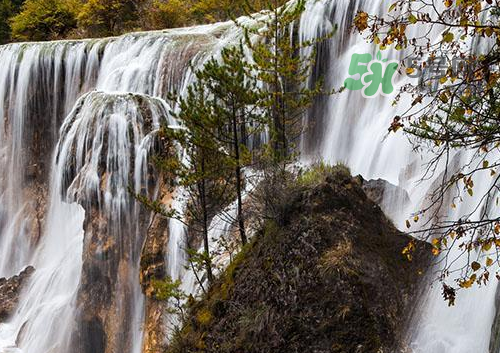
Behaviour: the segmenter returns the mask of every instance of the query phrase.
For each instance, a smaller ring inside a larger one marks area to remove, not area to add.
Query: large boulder
[[[8,279],[6,278],[0,278],[0,323],[5,321],[13,314],[16,309],[18,304],[21,291],[24,285],[35,270],[33,267],[29,266],[18,275],[12,277]]]
[[[411,263],[401,253],[411,239],[396,229],[377,205],[366,196],[359,179],[351,177],[345,169],[339,167],[324,173],[316,182],[300,183],[287,189],[283,209],[284,218],[278,222],[268,220],[250,245],[246,247],[201,301],[192,305],[183,329],[173,339],[169,352],[182,353],[200,352],[209,353],[271,353],[278,352],[297,353],[348,352],[359,353],[392,352],[399,348],[422,271],[429,261],[427,245],[418,243]]]

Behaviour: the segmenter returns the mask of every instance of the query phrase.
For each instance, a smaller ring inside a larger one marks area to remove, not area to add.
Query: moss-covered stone
[[[410,238],[395,229],[383,214],[379,207],[367,198],[358,180],[351,177],[346,168],[325,168],[321,173],[309,174],[294,186],[290,187],[287,194],[287,216],[283,227],[269,220],[254,241],[245,248],[211,289],[205,298],[192,306],[190,316],[181,332],[175,337],[168,351],[173,353],[206,352],[228,353],[323,352],[387,352],[397,348],[401,331],[409,314],[419,276],[419,270],[426,265],[426,256],[420,248],[411,264],[400,254]]]

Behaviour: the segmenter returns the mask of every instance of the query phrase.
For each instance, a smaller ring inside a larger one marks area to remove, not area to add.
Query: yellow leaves
[[[439,99],[444,103],[448,103],[449,99],[452,95],[450,91],[449,90],[445,90],[439,95]]]
[[[400,129],[404,127],[404,126],[401,122],[401,117],[399,116],[395,116],[393,120],[389,129],[389,132],[396,132]]]
[[[459,284],[460,287],[465,289],[470,288],[471,288],[475,281],[476,281],[477,277],[474,273],[468,280],[462,280]]]
[[[415,215],[414,220],[414,221],[416,224],[419,220],[419,216],[417,215]]]
[[[483,243],[482,247],[482,251],[484,252],[488,252],[491,249],[492,245],[492,241],[488,241],[484,243]]]
[[[470,264],[472,265],[470,265],[473,271],[476,272],[481,268],[481,265],[477,262],[475,261]]]
[[[412,14],[410,14],[408,18],[408,22],[412,24],[416,24],[418,20],[417,17]]]
[[[477,1],[475,5],[474,10],[475,14],[477,15],[481,12],[482,8],[482,5],[480,1]]]
[[[494,32],[493,28],[489,27],[487,27],[484,31],[484,32],[487,37],[491,37],[492,36]]]
[[[483,162],[483,168],[485,169],[489,167],[489,161],[485,160]]]
[[[432,249],[432,253],[434,256],[438,256],[440,254],[441,250],[441,239],[437,238],[436,238],[434,239],[433,239],[431,243],[432,243],[433,248]]]
[[[367,29],[368,27],[368,13],[367,13],[363,11],[359,11],[356,16],[354,20],[354,24],[357,29],[361,32]]]
[[[489,256],[486,260],[486,266],[489,267],[493,265],[493,261]]]
[[[454,34],[450,32],[447,32],[443,34],[443,41],[447,43],[451,43],[454,39]]]
[[[408,261],[412,261],[412,255],[415,249],[415,240],[411,240],[405,248],[403,249],[402,254],[406,257]]]
[[[444,5],[449,8],[450,7],[453,5],[453,0],[444,0]]]
[[[463,180],[465,184],[466,190],[467,188],[467,192],[471,197],[474,195],[473,191],[474,183],[472,179],[472,177],[464,177]]]
[[[415,69],[413,68],[406,68],[406,73],[409,75],[413,74],[415,71]]]

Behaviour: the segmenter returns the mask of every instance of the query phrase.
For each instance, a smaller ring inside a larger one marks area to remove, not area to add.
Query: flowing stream
[[[0,277],[10,277],[31,264],[36,270],[22,294],[18,309],[9,322],[0,325],[0,353],[67,353],[77,345],[80,352],[104,352],[103,331],[108,333],[107,347],[114,352],[141,353],[145,301],[139,283],[139,259],[147,219],[129,192],[130,186],[136,192],[154,196],[155,186],[149,171],[149,160],[156,131],[163,120],[169,123],[166,95],[173,90],[183,93],[193,78],[190,63],[197,67],[227,44],[236,43],[241,31],[230,22],[183,29],[129,34],[121,37],[92,40],[13,44],[0,47],[0,242]],[[358,92],[346,92],[318,101],[307,121],[309,128],[302,142],[304,162],[322,159],[332,163],[342,162],[366,179],[384,179],[406,191],[410,202],[388,192],[384,200],[385,208],[397,226],[404,230],[405,220],[424,204],[436,180],[420,182],[428,156],[417,155],[402,134],[387,136],[387,129],[396,113],[390,98],[366,99]],[[490,351],[491,329],[496,312],[495,302],[497,282],[493,280],[488,287],[462,293],[455,307],[449,309],[442,299],[439,285],[426,290],[408,332],[409,343],[416,353],[486,353]],[[303,40],[318,37],[337,27],[335,36],[319,48],[316,76],[322,76],[330,86],[340,87],[347,75],[352,53],[375,53],[375,48],[351,33],[350,26],[358,8],[373,13],[385,13],[389,4],[381,0],[322,0],[311,2],[299,25],[299,37]],[[186,289],[195,290],[192,275],[184,270],[185,233],[182,224],[172,221],[169,227],[170,239],[167,253],[168,273],[174,277],[186,277]],[[470,212],[479,198],[473,196],[448,213],[452,217]],[[219,238],[228,228],[215,219],[214,238]],[[475,184],[481,189],[487,190],[493,180],[487,175]],[[97,324],[88,318],[88,312],[97,312],[102,320]],[[468,160],[466,154],[455,156],[456,162]],[[397,54],[385,53],[392,59],[401,59]]]

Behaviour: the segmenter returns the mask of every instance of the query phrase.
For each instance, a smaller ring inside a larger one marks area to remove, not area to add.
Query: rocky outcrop
[[[352,178],[341,167],[324,174],[314,185],[299,183],[285,191],[282,220],[267,222],[254,239],[233,262],[202,301],[194,304],[182,330],[174,339],[169,353],[227,353],[231,352],[260,353],[284,352],[291,353],[347,352],[366,353],[397,351],[420,277],[419,273],[429,262],[426,244],[418,244],[413,262],[408,262],[400,253],[411,239],[397,230],[374,202],[369,199],[363,191],[359,179]]]
[[[368,197],[377,204],[381,204],[386,194],[393,194],[398,196],[406,203],[410,201],[408,194],[405,190],[388,182],[388,181],[381,179],[373,179],[368,181],[362,180],[362,187]],[[362,179],[359,175],[358,178]]]
[[[410,198],[406,190],[398,186],[394,185],[383,179],[364,180],[361,176],[357,176],[357,179],[362,183],[362,187],[368,198],[380,206],[386,215],[392,215],[397,214],[406,206],[410,203]]]
[[[33,267],[29,266],[18,275],[12,277],[8,279],[4,278],[0,278],[0,323],[6,321],[13,313],[16,309],[19,301],[19,297],[22,289],[25,284],[29,278],[35,270]]]
[[[67,166],[81,166],[80,168],[66,167],[64,180],[68,186],[67,197],[78,202],[86,210],[86,218],[84,223],[83,260],[80,285],[78,289],[76,323],[72,338],[72,351],[76,353],[106,353],[129,352],[142,342],[139,336],[143,326],[144,297],[139,284],[141,252],[146,240],[152,211],[141,202],[155,197],[159,186],[159,172],[152,158],[145,159],[145,155],[155,155],[160,151],[167,153],[174,151],[171,139],[154,129],[155,122],[162,121],[168,113],[160,100],[146,96],[129,94],[113,95],[101,92],[92,92],[83,99],[79,108],[74,110],[61,131],[61,139],[71,147],[59,153],[57,162]],[[77,126],[84,131],[85,140],[67,132],[82,120],[87,123]],[[114,116],[120,116],[121,121],[117,129]],[[79,150],[86,150],[82,155],[74,152]],[[141,148],[136,144],[141,140]],[[122,132],[117,134],[116,129]]]
[[[165,351],[166,347],[166,338],[168,334],[166,315],[168,315],[168,303],[164,301],[158,300],[154,297],[154,281],[164,279],[166,275],[166,246],[168,242],[168,219],[158,216],[154,216],[149,227],[147,237],[142,251],[140,267],[140,281],[143,292],[146,296],[146,304],[144,328],[143,353],[160,353]],[[162,204],[168,207],[171,203],[172,199],[171,193],[165,187],[161,187],[161,191],[164,196],[162,200]]]

